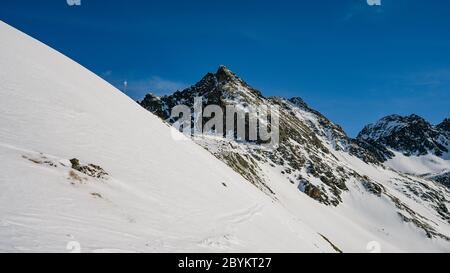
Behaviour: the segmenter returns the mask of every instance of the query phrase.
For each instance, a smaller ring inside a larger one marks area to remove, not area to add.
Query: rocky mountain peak
[[[442,134],[439,129],[428,122],[423,118],[415,114],[407,116],[391,115],[383,118],[376,122],[365,127],[358,135],[358,139],[368,141],[376,141],[388,147],[407,155],[424,155],[430,153],[440,156],[444,153],[448,153],[445,142],[449,141]]]
[[[214,104],[223,106],[229,104],[234,104],[257,105],[261,102],[262,96],[261,92],[250,86],[224,65],[220,65],[215,73],[208,72],[202,79],[192,86],[183,90],[159,98],[152,94],[148,94],[143,100],[138,103],[148,110],[156,114],[163,119],[168,119],[170,116],[170,111],[174,106],[182,104],[193,107],[195,97],[203,97],[204,105]]]
[[[438,125],[437,124],[437,128],[443,131],[450,133],[450,118],[445,118],[443,122]]]
[[[290,102],[301,109],[306,109],[310,108],[308,106],[302,98],[298,97],[292,97],[294,98],[290,98],[289,101]]]
[[[216,73],[214,74],[217,82],[222,92],[227,96],[235,97],[238,96],[242,98],[247,103],[251,102],[249,100],[259,99],[263,98],[262,93],[248,84],[237,75],[225,66],[221,65],[218,69]],[[252,96],[254,98],[248,98]]]
[[[379,197],[384,194],[390,199],[390,194],[379,182],[377,177],[370,177],[360,169],[345,163],[351,155],[355,161],[360,158],[367,168],[383,168],[382,163],[396,156],[390,149],[395,149],[411,154],[418,154],[430,151],[442,152],[446,148],[440,144],[437,130],[422,118],[416,115],[404,116],[394,115],[386,117],[374,124],[366,127],[357,139],[350,139],[341,127],[328,119],[318,111],[308,106],[302,98],[296,97],[289,99],[274,97],[264,98],[259,91],[251,87],[225,66],[220,66],[216,73],[209,73],[200,81],[192,87],[158,99],[150,95],[145,98],[152,105],[140,104],[173,125],[175,121],[169,117],[170,109],[177,105],[183,104],[193,107],[194,97],[202,96],[204,106],[214,104],[223,108],[230,105],[260,106],[266,105],[279,107],[279,142],[273,150],[262,147],[263,140],[254,141],[245,139],[233,140],[211,136],[208,131],[202,135],[193,136],[193,141],[204,148],[226,164],[259,189],[273,198],[278,199],[277,190],[280,184],[301,192],[324,205],[339,206],[343,201],[342,194],[351,192],[355,186]],[[440,175],[437,179],[444,184],[447,176]],[[449,214],[444,211],[441,215],[446,220]],[[419,227],[423,224],[414,219]],[[399,206],[397,198],[392,200]],[[431,235],[435,231],[426,229]]]
[[[225,66],[224,65],[220,65],[215,75],[216,79],[217,77],[218,82],[222,82],[229,81],[236,79],[237,77],[234,73]]]
[[[170,123],[175,123],[170,117],[170,111],[174,106],[182,104],[193,107],[194,97],[202,96],[204,106],[214,104],[223,107],[230,105],[259,106],[263,105],[272,106],[280,106],[279,145],[275,150],[267,151],[257,145],[264,141],[241,141],[228,143],[223,145],[224,140],[196,137],[195,141],[218,157],[243,176],[265,192],[272,195],[272,191],[267,185],[267,176],[263,170],[265,165],[279,167],[280,176],[289,183],[301,185],[300,189],[311,197],[327,205],[338,205],[341,201],[341,194],[348,189],[344,181],[355,174],[341,165],[333,155],[333,151],[345,152],[360,158],[366,162],[377,164],[381,162],[380,158],[385,159],[385,151],[378,152],[379,149],[368,142],[364,142],[371,150],[350,139],[340,127],[329,120],[319,112],[309,107],[302,98],[295,97],[288,100],[283,98],[266,98],[257,90],[253,88],[226,67],[221,65],[215,73],[209,73],[200,81],[192,87],[162,98],[158,100],[149,95],[141,105]]]
[[[364,139],[368,139],[377,140],[385,138],[402,130],[409,130],[415,131],[424,130],[428,130],[432,128],[432,125],[430,124],[421,117],[415,114],[407,116],[402,116],[394,114],[382,118],[374,124],[367,125],[359,134],[358,138]]]

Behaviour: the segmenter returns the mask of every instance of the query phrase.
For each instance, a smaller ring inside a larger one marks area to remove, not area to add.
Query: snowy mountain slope
[[[267,150],[256,143],[230,140],[206,134],[194,137],[194,141],[230,166],[257,187],[281,204],[292,213],[334,242],[345,251],[363,251],[361,242],[375,240],[379,242],[389,251],[417,251],[427,249],[449,250],[449,211],[450,192],[439,184],[424,178],[404,174],[384,167],[382,163],[395,155],[382,145],[368,141],[350,139],[341,128],[316,111],[307,106],[301,99],[266,98],[257,90],[251,87],[227,68],[221,66],[216,73],[208,73],[201,81],[189,88],[161,98],[148,94],[140,104],[172,124],[175,120],[169,119],[171,107],[182,104],[193,107],[194,97],[203,96],[203,106],[214,104],[222,106],[233,105],[258,107],[262,105],[280,105],[280,144],[275,150]]]
[[[391,159],[387,160],[384,164],[389,167],[395,170],[405,173],[418,175],[422,175],[432,173],[440,173],[447,170],[450,170],[450,162],[434,155],[430,154],[419,156],[406,156],[403,154],[396,151],[392,152],[396,155]]]
[[[84,68],[55,51],[0,21],[0,174],[0,252],[67,252],[66,245],[72,241],[80,242],[82,252],[111,252],[136,251],[142,252],[207,251],[288,251],[333,252],[333,247],[314,230],[248,183],[240,176],[192,141],[177,141],[172,138],[173,130],[129,98]]]

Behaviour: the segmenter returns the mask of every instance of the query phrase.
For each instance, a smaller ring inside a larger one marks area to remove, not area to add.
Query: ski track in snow
[[[218,225],[216,229],[222,228],[226,233],[217,236],[209,237],[201,241],[200,245],[208,248],[220,250],[224,250],[231,249],[231,245],[243,245],[244,243],[234,234],[236,230],[239,225],[245,222],[251,221],[253,217],[255,217],[261,213],[264,206],[263,204],[256,204],[245,209],[236,211],[231,213],[217,218]]]

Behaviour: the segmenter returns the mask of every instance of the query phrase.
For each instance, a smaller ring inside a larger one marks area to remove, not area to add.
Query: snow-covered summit
[[[430,153],[439,156],[443,156],[449,152],[448,148],[450,144],[450,136],[446,130],[448,126],[448,119],[436,127],[419,116],[414,114],[409,116],[392,115],[383,118],[374,124],[366,126],[358,135],[358,139],[375,141],[387,146],[408,156],[413,155],[419,156]]]

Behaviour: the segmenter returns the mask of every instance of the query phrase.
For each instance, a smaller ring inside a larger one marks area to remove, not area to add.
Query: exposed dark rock
[[[428,178],[439,183],[450,189],[450,171],[440,174],[434,175]]]
[[[341,250],[326,237],[323,235],[319,233],[320,236],[332,246],[335,251],[339,253],[343,253],[343,251]]]
[[[91,177],[96,178],[102,179],[107,177],[108,173],[99,166],[93,164],[89,164],[85,166],[81,165],[79,160],[75,158],[70,160],[70,161],[72,165],[72,169],[76,170],[87,175]]]
[[[437,128],[443,131],[448,132],[450,133],[450,118],[445,118],[443,122],[438,125],[437,124]]]
[[[370,180],[369,178],[365,177],[361,182],[365,189],[371,193],[375,194],[376,196],[381,197],[382,193],[386,192],[385,191],[384,187]]]
[[[76,170],[80,171],[81,170],[81,166],[79,160],[75,158],[73,159],[70,160],[70,161],[72,165],[71,167]]]
[[[376,141],[369,139],[365,140],[359,139],[352,139],[352,144],[356,144],[356,146],[352,145],[350,147],[349,152],[363,160],[364,162],[369,163],[385,162],[385,161],[394,157],[395,155],[388,149],[383,145]]]

